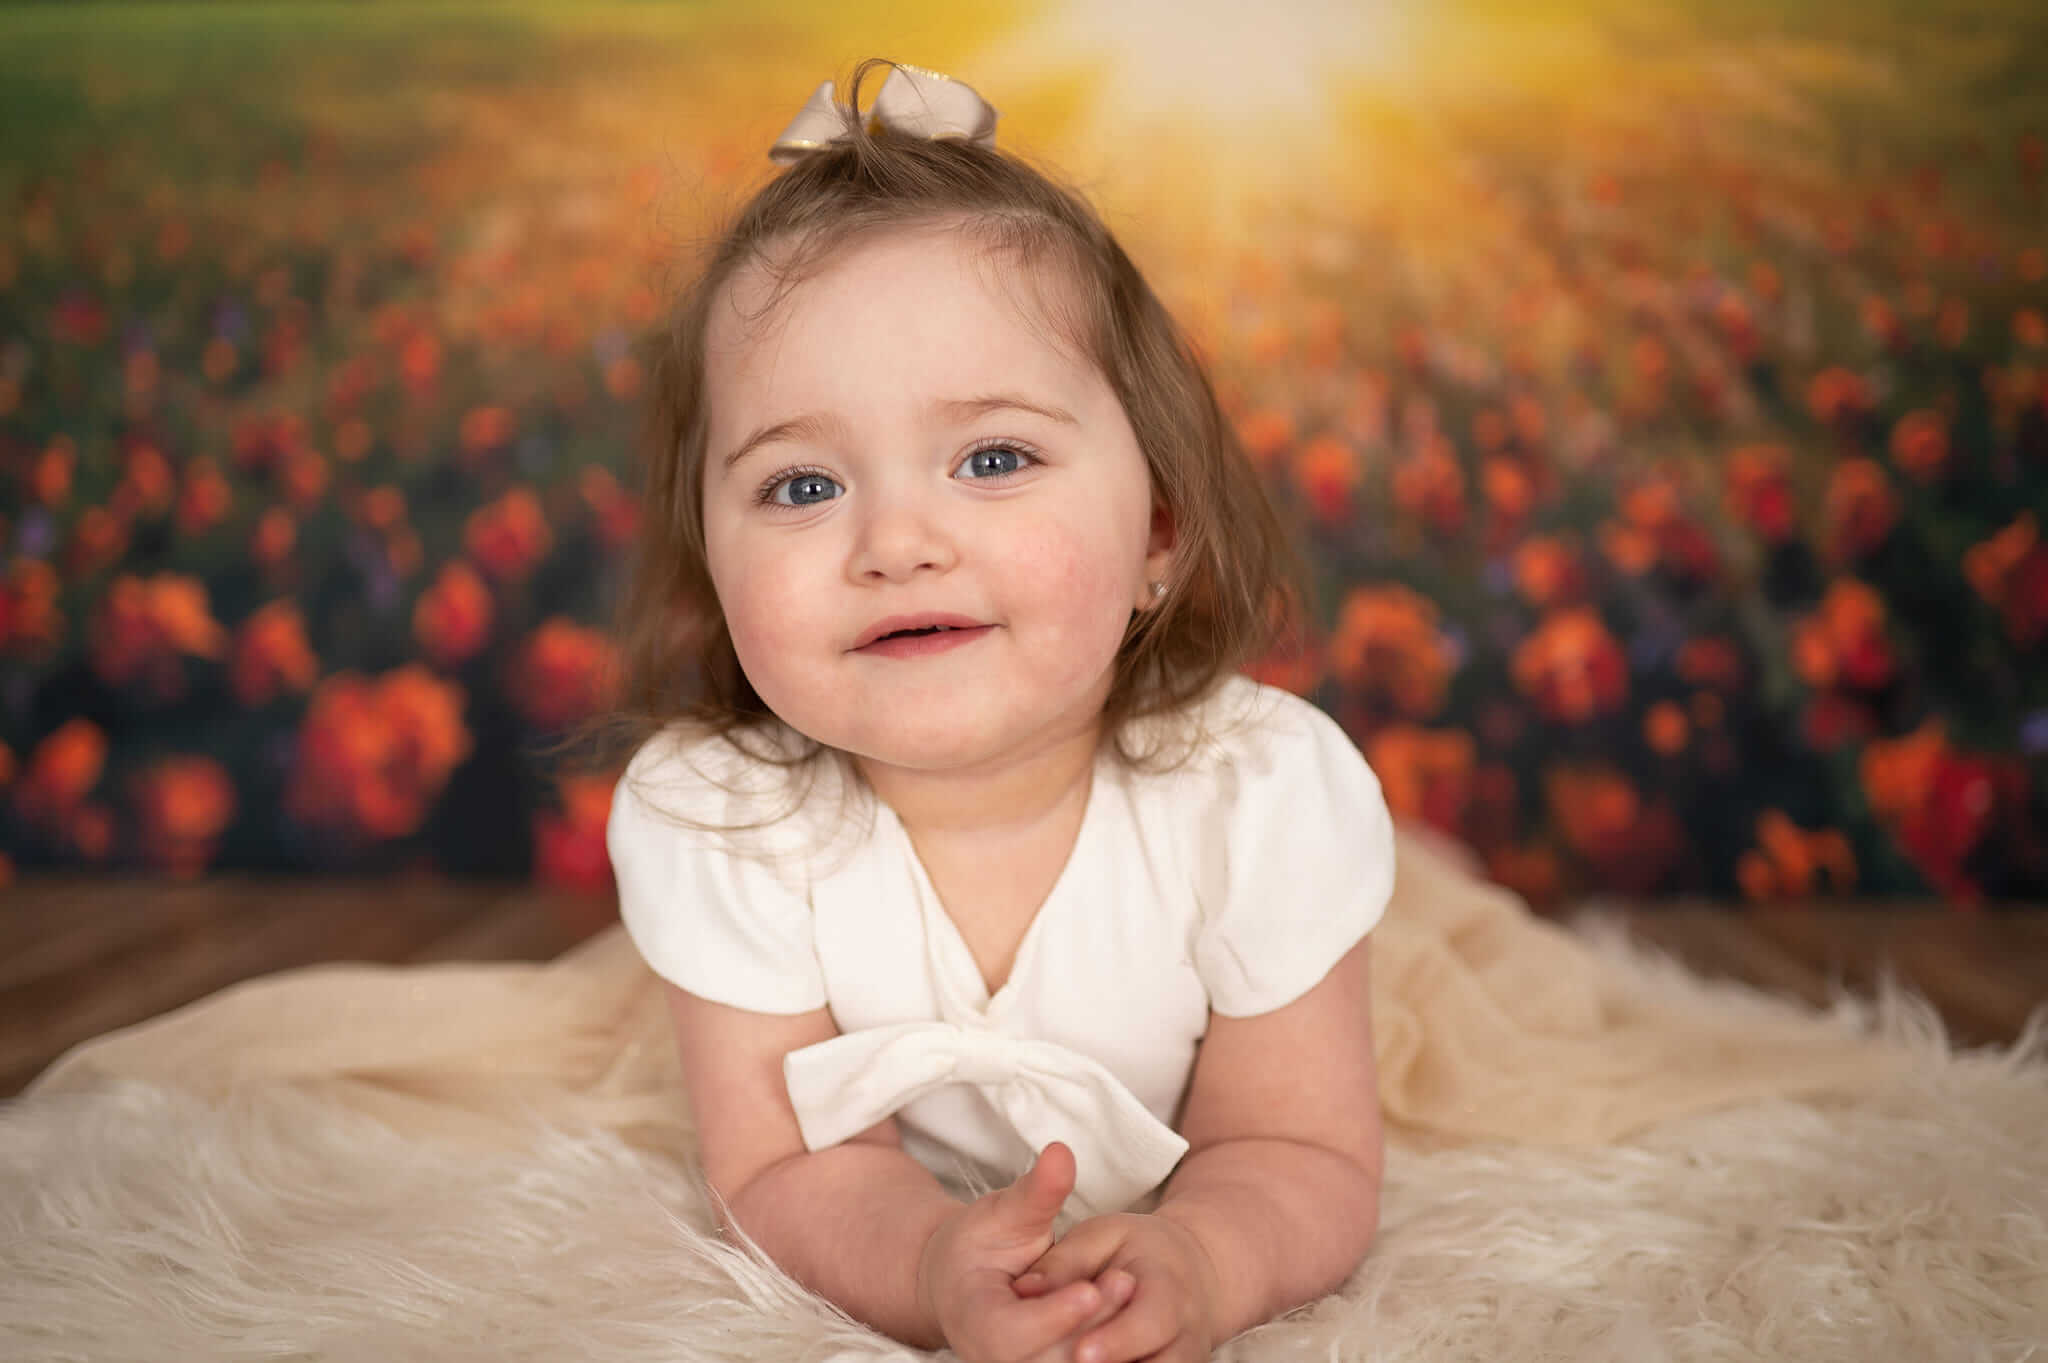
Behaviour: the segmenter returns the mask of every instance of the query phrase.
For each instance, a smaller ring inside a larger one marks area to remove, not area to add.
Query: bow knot
[[[850,1032],[789,1053],[783,1062],[787,1087],[807,1147],[814,1151],[844,1141],[939,1088],[960,1083],[977,1089],[1028,1150],[1037,1151],[1055,1139],[1067,1143],[1076,1155],[1077,1182],[1067,1208],[1083,1216],[1122,1210],[1165,1179],[1188,1149],[1187,1142],[1155,1116],[1106,1067],[1090,1057],[1055,1043],[1011,1037],[945,1022],[912,1022]]]
[[[897,134],[934,140],[963,140],[986,146],[993,144],[997,111],[968,85],[936,72],[901,64],[893,66],[870,108],[871,121]],[[770,159],[785,165],[810,153],[851,141],[853,113],[837,104],[834,81],[824,81],[770,148]]]

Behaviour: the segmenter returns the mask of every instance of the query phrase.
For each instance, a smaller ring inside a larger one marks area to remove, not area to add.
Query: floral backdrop
[[[1211,357],[1232,418],[1306,544],[1320,599],[1260,676],[1315,697],[1358,739],[1397,809],[1468,839],[1498,877],[1548,904],[1577,894],[1933,895],[1960,907],[2048,893],[2048,106],[2037,77],[2048,21],[2021,3],[1638,6],[1275,2],[1248,19],[1224,4],[1125,0],[1003,9],[537,5],[482,10],[291,6],[9,7],[0,24],[0,881],[36,868],[394,870],[523,876],[601,889],[611,773],[549,757],[545,743],[604,701],[609,611],[637,514],[629,467],[645,392],[643,350],[695,242],[770,170],[763,149],[816,82],[876,52],[969,78],[1004,111],[1001,136],[1094,196]]]

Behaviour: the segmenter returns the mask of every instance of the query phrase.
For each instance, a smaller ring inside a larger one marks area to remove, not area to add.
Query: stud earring
[[[1151,594],[1154,599],[1162,597],[1166,591],[1166,583],[1159,581],[1154,581],[1149,584]]]

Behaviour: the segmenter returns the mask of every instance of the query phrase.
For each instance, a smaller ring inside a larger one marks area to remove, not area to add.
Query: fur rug
[[[0,1107],[0,1356],[18,1363],[65,1360],[243,1359],[434,1363],[458,1360],[870,1360],[919,1357],[858,1326],[714,1233],[703,1190],[690,1170],[594,1130],[539,1129],[525,1149],[495,1157],[408,1140],[364,1114],[339,1110],[287,1085],[247,1090],[216,1103],[131,1079]],[[1216,1357],[1240,1360],[1484,1360],[1489,1363],[1717,1360],[2048,1360],[2048,1013],[2010,1051],[1955,1051],[1927,1005],[1888,985],[1874,1002],[1838,1001],[1832,1016],[1910,1050],[1914,1061],[1898,1085],[1855,1099],[1760,1102],[1669,1122],[1633,1139],[1577,1150],[1494,1144],[1390,1152],[1381,1235],[1345,1290],[1225,1345]],[[1778,1006],[1731,986],[1706,984],[1599,925],[1580,929],[1652,984],[1738,1009]]]

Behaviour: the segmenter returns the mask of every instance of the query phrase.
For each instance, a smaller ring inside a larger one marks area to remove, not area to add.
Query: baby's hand
[[[1088,1277],[1041,1289],[1027,1298],[1013,1289],[1013,1280],[1051,1249],[1053,1219],[1075,1184],[1075,1160],[1069,1148],[1054,1141],[1015,1183],[965,1206],[935,1232],[925,1246],[918,1269],[918,1299],[964,1363],[1024,1363],[1028,1360],[1072,1358],[1066,1344],[1076,1333],[1109,1318],[1130,1295],[1112,1296]]]
[[[1201,1363],[1210,1358],[1215,1325],[1209,1306],[1218,1288],[1210,1257],[1191,1232],[1170,1219],[1154,1215],[1124,1213],[1093,1218],[1078,1225],[1014,1281],[1018,1295],[1045,1301],[1093,1279],[1108,1298],[1127,1297],[1129,1305],[1103,1324],[1085,1327],[1073,1350],[1074,1363],[1123,1363],[1140,1358],[1165,1363]]]

